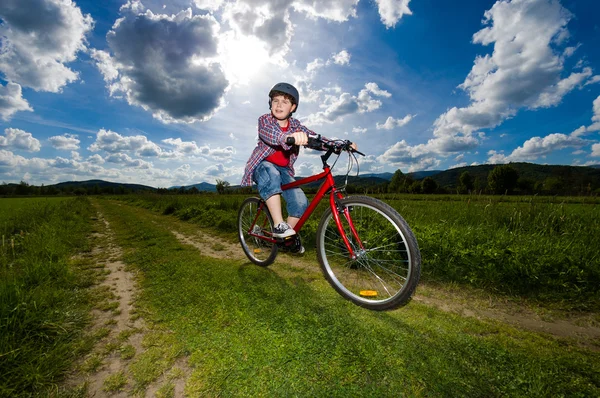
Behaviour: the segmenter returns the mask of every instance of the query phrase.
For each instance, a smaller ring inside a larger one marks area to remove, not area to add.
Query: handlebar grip
[[[295,138],[290,136],[286,138],[286,144],[289,145],[294,145],[295,143]]]

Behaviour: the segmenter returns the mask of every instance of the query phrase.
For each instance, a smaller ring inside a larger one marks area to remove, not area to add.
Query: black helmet
[[[295,112],[299,104],[299,93],[297,89],[292,85],[287,83],[281,82],[283,83],[278,83],[270,90],[269,95],[269,108],[271,108],[271,100],[274,92],[281,92],[290,95],[293,99],[296,106]]]

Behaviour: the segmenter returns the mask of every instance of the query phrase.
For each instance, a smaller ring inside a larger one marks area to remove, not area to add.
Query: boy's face
[[[286,119],[290,113],[296,109],[296,105],[292,103],[289,99],[282,95],[276,95],[272,97],[271,107],[271,111],[274,117],[281,120]]]

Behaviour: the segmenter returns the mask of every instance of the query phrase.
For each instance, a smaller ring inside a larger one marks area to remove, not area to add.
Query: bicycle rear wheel
[[[267,266],[272,264],[277,254],[278,248],[274,242],[270,242],[267,238],[273,238],[273,222],[270,214],[266,206],[262,200],[255,197],[245,199],[240,208],[238,215],[238,234],[239,240],[244,251],[249,260],[255,264],[261,266]]]
[[[323,215],[317,231],[317,254],[323,272],[327,280],[339,294],[358,305],[373,310],[391,310],[409,302],[420,279],[421,265],[421,257],[416,239],[407,223],[392,207],[374,198],[362,196],[352,196],[341,200],[342,207],[348,210],[349,218],[338,212],[345,234],[356,257],[351,257],[343,238],[339,231],[330,208]],[[356,235],[351,231],[350,222],[354,227]]]

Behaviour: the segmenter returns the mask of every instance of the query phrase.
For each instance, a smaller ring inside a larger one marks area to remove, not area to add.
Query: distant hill
[[[536,182],[540,182],[552,177],[566,181],[573,187],[591,185],[596,187],[600,186],[600,166],[594,166],[540,165],[531,163],[517,162],[508,164],[515,169],[521,179],[529,179]],[[497,165],[485,164],[487,165],[470,166],[455,168],[440,172],[430,177],[437,182],[439,186],[451,188],[457,185],[461,174],[466,171],[472,176],[474,180],[479,180],[482,184],[487,184],[488,175]]]
[[[122,187],[133,192],[148,191],[156,191],[156,188],[139,184],[118,183],[101,180],[88,180],[84,181],[73,181],[63,182],[46,186],[49,187],[54,187],[58,189],[63,190],[69,188],[75,189],[80,187],[88,189],[89,188],[94,188],[96,185],[99,189],[106,188],[110,188],[117,189],[120,187]]]
[[[444,171],[440,170],[430,170],[428,171],[421,171],[406,173],[406,176],[410,177],[415,180],[419,180],[423,179],[427,177],[431,177]]]
[[[187,190],[191,189],[195,187],[196,188],[200,191],[209,192],[216,192],[216,185],[204,182],[185,186],[173,186],[168,189],[178,189],[182,187],[186,190]]]
[[[360,174],[360,177],[375,177],[380,178],[385,180],[390,181],[394,173],[386,172],[384,173],[374,173]]]

